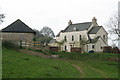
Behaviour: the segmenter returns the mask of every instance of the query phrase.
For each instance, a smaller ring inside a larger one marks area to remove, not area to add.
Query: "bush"
[[[2,41],[2,46],[3,46],[10,49],[19,49],[19,46],[10,41],[4,41],[3,43]]]

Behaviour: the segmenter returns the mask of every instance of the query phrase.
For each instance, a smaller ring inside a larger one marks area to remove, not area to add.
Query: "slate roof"
[[[48,43],[50,44],[55,42],[56,40],[57,39],[53,39]]]
[[[69,25],[64,31],[65,32],[73,32],[73,29],[76,28],[76,31],[81,31],[86,30],[91,26],[92,22],[84,22],[86,23],[81,23],[73,24]]]
[[[87,30],[92,24],[92,22],[85,22],[83,23],[72,24],[68,26],[67,26],[65,30],[62,30],[62,32],[73,32],[74,28],[76,28],[76,31],[80,31]],[[60,36],[60,34],[61,30],[57,35],[56,37]]]
[[[100,37],[101,36],[98,36],[94,39],[89,39],[90,41],[90,43],[94,43],[97,42]]]
[[[2,29],[2,32],[11,32],[24,33],[35,33],[33,34],[37,33],[29,27],[23,22],[19,19],[17,20],[5,28]]]
[[[96,34],[98,31],[102,26],[96,26],[92,27],[92,29],[87,33],[90,34]]]
[[[62,30],[55,36],[58,37],[59,37],[61,32],[64,32],[64,30]]]

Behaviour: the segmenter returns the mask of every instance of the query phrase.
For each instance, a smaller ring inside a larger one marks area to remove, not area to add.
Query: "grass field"
[[[105,60],[109,57],[117,57],[117,55],[111,54],[83,54],[82,56],[82,54],[77,58],[75,58],[79,55],[77,54],[76,53],[74,57],[73,54],[69,54],[70,56],[67,57],[72,60],[66,60],[67,61],[61,60],[56,60],[48,58],[42,58],[38,56],[25,54],[14,50],[8,49],[7,50],[4,46],[3,48],[3,78],[118,78],[118,62],[110,61]],[[72,64],[76,64],[74,65],[79,66],[82,71],[83,72],[77,71],[79,70],[72,66]],[[62,55],[59,56],[62,58],[67,56],[68,54],[61,53]]]
[[[60,78],[58,77],[65,78],[63,77],[68,78],[72,78],[70,77],[74,78],[78,77],[79,78],[81,74],[78,70],[71,65],[66,63],[66,62],[63,61],[50,59],[46,58],[42,58],[37,56],[24,54],[13,50],[8,50],[10,49],[3,48],[3,68],[2,66],[3,70],[3,78]]]

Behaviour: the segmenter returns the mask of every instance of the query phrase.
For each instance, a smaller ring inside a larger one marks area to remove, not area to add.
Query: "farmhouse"
[[[83,50],[81,51],[88,52],[92,51],[97,52],[101,52],[103,51],[103,47],[106,46],[108,46],[108,34],[105,29],[101,26],[100,27],[97,23],[97,19],[94,17],[93,16],[92,22],[88,22],[80,23],[73,24],[71,20],[68,22],[68,26],[63,30],[60,31],[56,37],[56,39],[55,40],[51,40],[49,44],[47,45],[54,47],[60,47],[60,50],[63,51],[71,52],[71,49],[74,48],[80,48]]]
[[[5,28],[2,29],[2,40],[5,41],[9,41],[13,42],[18,45],[20,45],[22,41],[23,42],[29,43],[33,40],[35,33],[36,32],[29,27],[23,22],[19,19],[17,20]]]

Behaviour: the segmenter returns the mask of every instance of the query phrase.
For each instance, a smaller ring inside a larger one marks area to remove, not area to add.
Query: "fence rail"
[[[31,42],[21,42],[20,46],[28,48],[36,47],[40,47],[41,46],[41,42],[39,41],[33,41]]]

